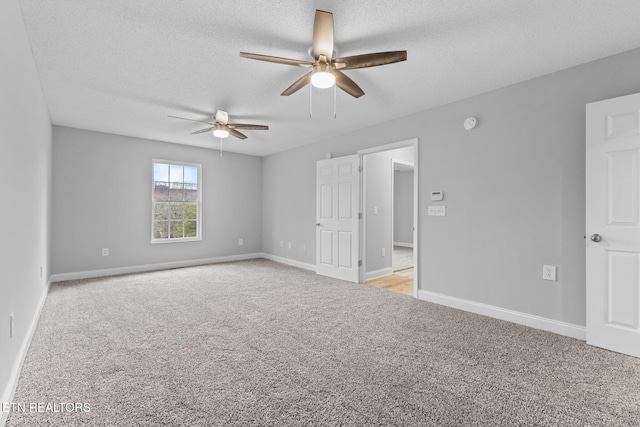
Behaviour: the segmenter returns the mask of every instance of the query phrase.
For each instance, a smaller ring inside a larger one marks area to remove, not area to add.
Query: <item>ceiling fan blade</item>
[[[336,58],[334,61],[335,68],[343,70],[363,68],[378,66],[404,61],[407,59],[407,51],[391,51],[389,52],[383,52],[350,56],[351,57]]]
[[[228,127],[232,129],[236,129],[257,130],[267,130],[270,128],[269,127],[265,125],[247,124],[236,124],[230,123],[229,122]]]
[[[313,72],[312,70],[304,75],[295,82],[281,93],[281,96],[288,96],[294,93],[303,87],[310,83],[311,77],[311,76]]]
[[[193,134],[193,135],[203,133],[211,130],[215,128],[216,127],[210,127],[208,128],[203,129],[190,133]]]
[[[313,66],[313,62],[291,59],[264,55],[242,52],[240,52],[240,56],[245,58],[257,60],[288,65],[298,66],[308,68]]]
[[[343,73],[335,69],[334,71],[336,78],[336,85],[341,89],[349,94],[353,97],[358,98],[366,93],[351,79]]]
[[[334,30],[333,17],[332,13],[319,10],[316,10],[314,22],[313,41],[313,52],[316,60],[322,55],[323,55],[327,58],[328,62],[331,62],[334,46]]]
[[[234,129],[230,128],[228,128],[229,133],[235,137],[239,138],[240,139],[246,139],[247,137],[247,136]]]
[[[180,117],[170,115],[167,117],[173,118],[190,121],[200,123],[211,125],[215,125],[215,123],[206,122],[204,121],[191,119]]]

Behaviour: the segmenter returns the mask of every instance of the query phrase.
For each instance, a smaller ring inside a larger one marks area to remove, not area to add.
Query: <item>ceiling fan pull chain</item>
[[[336,102],[337,85],[335,84],[333,85],[334,89],[333,93],[334,97],[333,96],[334,106],[334,119],[338,118],[337,117],[337,113]]]
[[[312,100],[313,86],[311,85],[309,85],[310,90],[310,94],[309,99],[310,100],[309,105],[309,115],[311,119],[312,117]]]
[[[224,155],[223,154],[223,148],[222,146],[223,142],[222,138],[218,139],[220,140],[220,156]]]

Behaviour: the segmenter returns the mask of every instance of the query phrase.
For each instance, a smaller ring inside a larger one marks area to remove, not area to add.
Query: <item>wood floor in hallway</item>
[[[414,268],[404,269],[387,276],[365,282],[365,284],[379,288],[411,296],[413,296],[413,284]]]

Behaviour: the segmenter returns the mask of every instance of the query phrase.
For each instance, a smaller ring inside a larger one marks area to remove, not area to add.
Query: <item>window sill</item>
[[[150,243],[153,244],[159,244],[174,243],[195,242],[202,241],[202,238],[183,238],[181,239],[152,239]]]

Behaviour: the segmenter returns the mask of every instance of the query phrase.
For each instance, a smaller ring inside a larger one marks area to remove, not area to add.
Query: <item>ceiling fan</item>
[[[215,115],[214,123],[169,115],[168,117],[195,122],[210,125],[208,127],[191,133],[194,134],[198,134],[210,131],[212,130],[215,137],[222,138],[226,138],[230,135],[240,139],[245,139],[248,137],[236,129],[249,130],[269,130],[268,126],[263,125],[230,123],[228,121],[228,112],[218,109]]]
[[[406,60],[407,54],[406,50],[374,53],[338,58],[333,58],[334,48],[334,35],[333,14],[325,11],[316,10],[314,22],[312,54],[314,61],[305,61],[250,53],[240,52],[241,57],[269,62],[303,67],[312,69],[283,91],[281,96],[289,96],[310,83],[314,86],[320,88],[328,88],[334,85],[356,98],[364,95],[364,91],[352,80],[341,71],[384,65]]]

